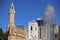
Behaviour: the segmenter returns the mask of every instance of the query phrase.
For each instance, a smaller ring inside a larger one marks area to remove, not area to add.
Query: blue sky
[[[56,24],[58,24],[59,26],[60,22],[60,0],[0,0],[0,26],[3,30],[5,33],[6,29],[7,25],[8,27],[9,19],[9,9],[12,2],[14,3],[15,9],[16,10],[15,17],[15,24],[18,25],[24,25],[27,29],[28,25],[28,22],[32,21],[33,19],[36,20],[38,18],[43,18],[45,12],[46,6],[50,4],[54,6],[54,10],[56,15]]]

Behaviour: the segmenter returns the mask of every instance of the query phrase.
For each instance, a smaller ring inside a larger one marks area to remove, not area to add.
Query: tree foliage
[[[5,34],[4,32],[4,40],[8,40],[8,32],[7,30]]]
[[[4,38],[4,33],[1,27],[0,30],[0,37],[1,39]]]
[[[4,33],[1,27],[0,29],[0,40],[5,39],[3,40],[8,40],[8,32],[7,31]]]

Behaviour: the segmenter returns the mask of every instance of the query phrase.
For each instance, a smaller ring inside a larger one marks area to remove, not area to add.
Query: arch
[[[31,25],[31,30],[33,30],[33,27]]]

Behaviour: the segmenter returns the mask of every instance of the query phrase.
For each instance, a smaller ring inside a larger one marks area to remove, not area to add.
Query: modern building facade
[[[58,40],[60,40],[60,24],[58,27]]]
[[[35,21],[38,23],[38,30],[39,38],[38,36],[39,40],[40,40],[44,37],[42,37],[43,32],[42,34],[42,30],[44,23],[44,22],[43,18],[39,18]]]

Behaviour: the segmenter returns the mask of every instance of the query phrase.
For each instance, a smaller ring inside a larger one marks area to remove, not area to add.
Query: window
[[[57,38],[57,34],[55,32],[55,38]]]
[[[40,39],[41,37],[41,27],[40,29]]]
[[[31,25],[31,31],[33,29]]]
[[[37,29],[37,27],[35,27],[35,32]]]
[[[13,10],[13,7],[12,8]]]

